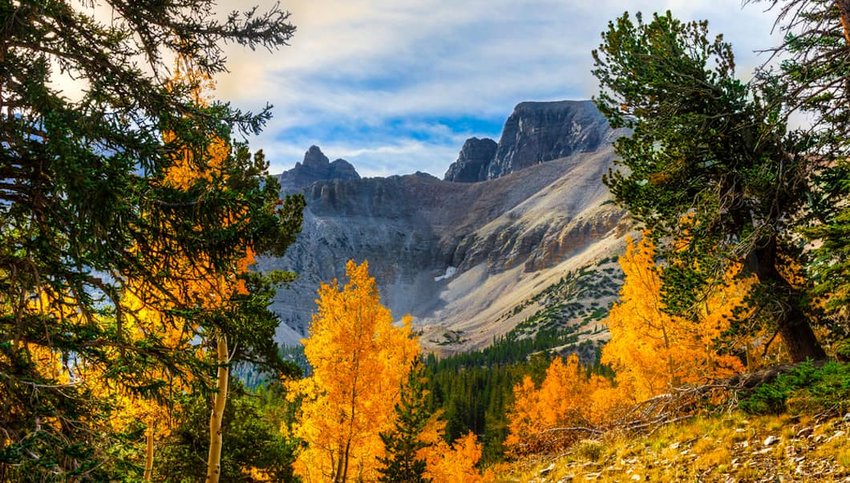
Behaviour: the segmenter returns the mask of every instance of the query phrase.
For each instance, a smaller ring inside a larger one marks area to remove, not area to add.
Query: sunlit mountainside
[[[427,349],[450,353],[484,347],[545,307],[534,300],[569,274],[621,253],[629,227],[600,179],[612,166],[614,132],[589,100],[542,103],[521,103],[507,121],[500,141],[487,151],[476,150],[481,140],[468,141],[443,181],[424,173],[393,177],[361,179],[345,160],[330,162],[315,146],[308,151],[303,162],[280,176],[283,192],[304,192],[307,200],[304,227],[296,243],[281,260],[264,260],[260,267],[288,268],[300,274],[293,286],[280,290],[273,308],[284,321],[278,332],[279,341],[292,345],[305,336],[318,283],[341,275],[344,260],[369,260],[385,302],[397,317],[409,312],[424,335],[420,338]],[[574,303],[607,307],[614,298],[610,291],[585,294],[583,300],[563,298],[559,303]],[[472,165],[481,177],[452,179]],[[565,326],[580,322],[580,316],[565,313],[559,323]]]

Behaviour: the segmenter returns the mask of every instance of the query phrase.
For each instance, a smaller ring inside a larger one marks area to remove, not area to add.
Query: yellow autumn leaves
[[[745,299],[754,282],[752,277],[740,279],[740,266],[731,266],[712,291],[706,295],[699,308],[696,322],[666,313],[661,293],[662,269],[654,264],[655,248],[648,236],[636,244],[629,239],[626,254],[619,260],[625,276],[619,300],[610,311],[607,322],[611,338],[602,351],[601,362],[614,370],[616,377],[612,379],[590,374],[574,354],[566,360],[555,358],[538,387],[529,376],[514,388],[515,403],[509,415],[509,435],[505,443],[518,452],[536,451],[548,445],[567,443],[558,433],[568,428],[574,436],[586,432],[592,432],[594,427],[614,420],[630,406],[685,384],[695,384],[741,372],[744,368],[740,360],[732,355],[718,353],[715,344],[719,337],[729,329],[734,309],[746,310]]]
[[[374,280],[369,277],[366,264],[358,266],[351,262],[347,266],[348,283],[340,290],[336,285],[323,284],[319,290],[318,313],[312,318],[311,335],[305,342],[305,354],[313,369],[312,376],[291,384],[292,393],[304,397],[301,408],[301,423],[295,427],[295,435],[309,444],[297,459],[295,468],[305,481],[344,481],[348,479],[375,479],[378,462],[376,458],[383,448],[379,433],[391,427],[394,404],[398,401],[400,387],[413,360],[419,353],[418,343],[412,336],[410,316],[405,317],[401,328],[394,327],[391,312],[378,303],[378,291]]]
[[[342,481],[373,481],[378,480],[380,464],[378,458],[386,454],[379,434],[392,429],[395,418],[394,406],[399,402],[401,385],[408,379],[408,372],[421,351],[418,340],[413,334],[411,316],[404,316],[400,327],[395,326],[390,311],[381,305],[375,280],[369,276],[367,262],[357,265],[351,260],[345,267],[349,281],[341,288],[336,281],[319,288],[318,310],[312,320],[309,339],[304,340],[305,353],[313,371],[309,377],[289,383],[289,398],[301,400],[299,419],[292,429],[294,435],[307,444],[297,455],[295,471],[305,482]],[[472,434],[460,439],[452,447],[442,440],[443,424],[436,418],[419,438],[428,444],[420,456],[427,462],[426,476],[438,481],[474,482],[481,480],[474,466],[481,455],[481,448]]]
[[[603,349],[602,362],[609,365],[617,375],[617,385],[628,388],[633,402],[641,401],[681,385],[702,382],[712,378],[726,377],[743,370],[743,366],[736,356],[717,354],[715,343],[722,333],[729,329],[733,310],[743,306],[744,300],[754,282],[753,278],[737,279],[741,267],[736,265],[727,270],[722,281],[708,294],[700,305],[696,322],[666,313],[661,293],[661,268],[654,265],[655,248],[651,241],[646,237],[637,244],[629,242],[626,253],[620,261],[626,279],[621,291],[619,303],[614,305],[607,320],[611,338]]]

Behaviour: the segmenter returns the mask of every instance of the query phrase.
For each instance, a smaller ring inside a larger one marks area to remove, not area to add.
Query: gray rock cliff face
[[[299,191],[311,185],[317,181],[338,180],[355,180],[360,178],[353,165],[342,159],[338,159],[332,162],[324,155],[319,147],[314,145],[310,147],[306,153],[302,162],[296,164],[294,168],[281,174],[278,178],[283,192],[294,192]]]
[[[458,182],[476,182],[500,177],[536,164],[570,156],[576,153],[596,151],[604,144],[609,144],[617,134],[609,126],[607,121],[591,101],[561,101],[557,102],[524,102],[517,105],[505,124],[498,144],[488,139],[471,138],[466,141],[456,162],[451,165],[445,175],[444,180]]]
[[[569,156],[575,153],[596,151],[603,143],[610,142],[611,130],[607,121],[591,101],[563,101],[559,102],[526,102],[518,104],[505,124],[493,162],[489,165],[488,178],[492,179],[527,167],[531,165]]]
[[[489,166],[495,156],[498,145],[494,140],[487,138],[480,139],[474,137],[466,140],[459,154],[457,161],[451,165],[445,174],[444,180],[456,182],[476,182],[486,180],[488,172]]]
[[[600,180],[613,164],[614,152],[606,137],[611,133],[606,124],[584,121],[595,117],[570,108],[571,115],[564,118],[562,106],[521,108],[516,130],[521,140],[503,154],[505,172],[495,179],[475,183],[443,181],[424,173],[383,178],[342,178],[322,167],[329,164],[318,148],[309,150],[303,162],[281,176],[285,191],[296,185],[307,201],[302,233],[283,258],[261,258],[259,269],[292,269],[300,275],[297,281],[278,292],[272,308],[283,320],[277,334],[281,343],[294,344],[307,333],[319,283],[344,278],[344,265],[348,259],[369,260],[370,272],[376,277],[384,302],[397,317],[410,312],[424,334],[421,340],[426,346],[445,330],[463,330],[463,345],[450,350],[464,350],[479,347],[510,330],[520,321],[503,315],[529,294],[589,260],[615,255],[626,232],[621,212],[608,201],[610,195]],[[460,155],[466,165],[455,172],[458,181],[472,179],[480,147],[490,143],[480,141],[466,144]],[[569,153],[542,163],[529,161],[537,146],[558,146],[554,153]],[[534,111],[537,128],[528,129],[526,112]],[[567,121],[576,117],[577,128]],[[540,135],[545,141],[527,138]]]

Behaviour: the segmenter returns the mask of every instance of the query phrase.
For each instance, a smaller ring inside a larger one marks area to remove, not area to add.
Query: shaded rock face
[[[488,139],[470,138],[464,145],[456,162],[451,165],[443,180],[458,182],[474,182],[497,178],[533,165],[583,152],[592,152],[611,142],[615,135],[605,118],[591,101],[562,101],[558,102],[524,102],[517,105],[505,124],[498,144]]]
[[[564,271],[578,269],[589,260],[615,255],[625,233],[622,213],[609,201],[610,195],[600,179],[613,165],[614,151],[604,136],[597,141],[584,126],[571,131],[579,139],[562,143],[569,155],[516,169],[492,179],[478,182],[488,164],[482,162],[494,148],[493,140],[470,140],[464,145],[455,170],[446,174],[456,182],[443,181],[424,173],[383,178],[330,178],[327,159],[318,148],[309,150],[303,162],[280,177],[306,196],[303,231],[283,258],[261,258],[258,268],[294,270],[299,280],[279,291],[271,307],[282,319],[277,339],[284,344],[294,344],[307,333],[319,283],[344,278],[344,265],[348,259],[368,260],[371,274],[377,279],[383,301],[397,317],[409,312],[426,335],[457,327],[463,331],[464,350],[479,347],[510,330],[519,321],[501,316],[534,291],[564,276]],[[546,143],[527,138],[535,136],[556,137],[545,121],[563,126],[564,116],[543,114],[535,122],[545,123],[532,130],[517,125],[523,142],[504,159],[521,160],[529,156],[532,148]],[[607,125],[594,125],[607,134]],[[326,178],[315,180],[322,172]]]
[[[284,192],[296,192],[308,187],[317,181],[338,180],[355,180],[360,178],[353,165],[342,159],[338,159],[332,162],[324,155],[319,147],[314,145],[310,147],[306,153],[302,162],[296,164],[294,168],[279,175],[278,179]]]
[[[569,156],[575,153],[596,151],[603,143],[610,142],[611,129],[606,119],[591,101],[562,101],[560,102],[528,102],[520,103],[505,123],[496,154],[488,169],[488,178],[493,179],[535,164]]]
[[[455,182],[476,182],[485,180],[487,177],[489,166],[495,155],[498,145],[494,140],[487,138],[480,139],[474,137],[466,140],[459,154],[457,161],[450,166],[444,177],[444,180]]]

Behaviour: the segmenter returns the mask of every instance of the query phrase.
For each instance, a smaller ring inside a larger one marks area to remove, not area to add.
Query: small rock
[[[593,480],[598,479],[601,475],[601,473],[597,473],[599,472],[595,473],[587,473],[585,476],[585,480]]]
[[[680,443],[679,442],[675,442],[670,445],[670,449],[678,449],[680,447]]]
[[[779,438],[775,436],[771,435],[764,440],[763,445],[766,446],[770,446],[778,442]]]
[[[539,471],[539,475],[543,476],[553,471],[555,467],[555,463],[553,461],[550,465],[545,468],[544,468]]]
[[[809,427],[806,427],[799,430],[796,435],[797,438],[807,438],[811,436],[813,432],[813,428]]]
[[[571,474],[567,474],[562,477],[558,480],[558,483],[570,483],[575,479],[575,475]]]
[[[631,480],[635,481],[639,481],[643,478],[638,474],[634,474],[633,476],[632,474]]]
[[[843,416],[843,421],[846,422],[850,422],[850,411]]]

